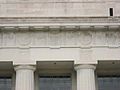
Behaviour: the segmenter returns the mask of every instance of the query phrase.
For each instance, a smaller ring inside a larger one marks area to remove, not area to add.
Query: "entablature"
[[[28,47],[26,48],[33,47],[49,47],[53,48],[68,47],[88,48],[101,47],[120,47],[120,18],[118,17],[87,17],[89,18],[83,17],[59,17],[38,17],[40,18],[36,17],[12,17],[7,18],[3,17],[5,18],[0,18],[0,46],[1,48],[12,47]]]

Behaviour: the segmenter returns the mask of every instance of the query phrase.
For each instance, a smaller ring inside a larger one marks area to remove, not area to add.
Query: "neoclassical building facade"
[[[114,90],[120,90],[120,0],[0,0],[0,90]]]

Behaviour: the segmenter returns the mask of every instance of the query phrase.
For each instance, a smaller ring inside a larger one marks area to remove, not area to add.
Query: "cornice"
[[[37,30],[47,30],[45,29],[53,30],[57,30],[61,29],[64,30],[78,29],[82,28],[80,29],[95,27],[95,31],[97,27],[98,28],[103,28],[107,27],[112,28],[119,28],[120,24],[120,17],[0,17],[0,27],[1,31],[2,29],[6,30],[10,29],[8,30],[17,30],[18,28],[24,30],[30,30],[28,29]]]

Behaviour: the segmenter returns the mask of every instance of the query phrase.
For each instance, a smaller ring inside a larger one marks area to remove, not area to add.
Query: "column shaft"
[[[95,83],[95,76],[94,69],[95,71],[95,66],[91,65],[78,65],[80,66],[76,66],[75,68],[77,72],[77,90],[96,90],[96,89],[95,86],[96,88]]]

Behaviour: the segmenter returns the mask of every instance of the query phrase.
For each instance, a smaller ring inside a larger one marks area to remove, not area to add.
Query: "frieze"
[[[0,48],[2,45],[2,33],[0,31]]]
[[[15,32],[3,32],[2,35],[2,45],[5,46],[15,46],[16,44],[16,36]]]
[[[117,45],[117,32],[113,31],[108,31],[107,34],[106,38],[107,36],[107,42],[110,47],[115,46],[113,45]]]
[[[13,31],[8,31],[10,32],[2,31],[0,33],[0,47],[23,47],[21,46],[30,47],[49,47],[53,46],[66,47],[91,47],[102,46],[115,47],[119,47],[120,45],[120,31],[114,30],[116,31],[101,30],[95,31],[85,30],[87,31],[81,30],[72,30],[68,31],[56,30],[49,30],[47,31]]]
[[[88,31],[85,31],[81,32],[80,37],[81,35],[80,41],[82,46],[83,44],[83,46],[90,45],[92,42],[92,34]]]
[[[17,44],[20,46],[29,46],[31,42],[31,39],[30,32],[26,32],[22,31],[18,33],[16,33],[17,39]]]
[[[76,35],[75,31],[64,31],[63,33],[62,31],[64,38],[63,37],[64,43],[65,46],[72,45],[70,46],[76,45],[76,44],[78,40],[76,40]],[[79,39],[79,38],[78,37],[78,39]],[[70,43],[71,43],[71,44],[70,45]]]
[[[35,31],[31,32],[31,46],[47,46],[48,44],[48,33],[44,31],[36,31],[34,32]]]
[[[117,35],[117,39],[116,42],[117,40],[117,45],[120,45],[120,32],[118,30]]]
[[[48,42],[50,46],[59,46],[61,42],[61,32],[58,30],[54,30],[50,31],[51,32],[47,35],[49,35],[48,38]]]
[[[107,36],[106,35],[107,31],[95,31],[94,35],[94,39],[92,40],[94,40],[93,45],[98,46],[106,46],[107,44],[106,40],[107,42],[107,37],[106,39]]]

